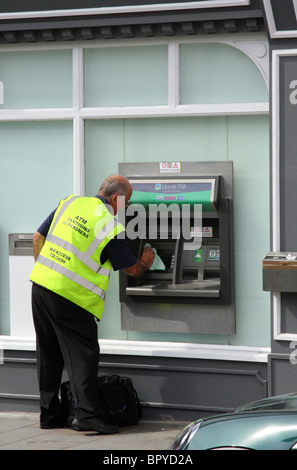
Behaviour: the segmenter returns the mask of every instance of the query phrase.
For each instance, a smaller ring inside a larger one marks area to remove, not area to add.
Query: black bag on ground
[[[116,424],[120,426],[136,425],[141,417],[141,409],[138,397],[132,381],[129,377],[124,377],[112,374],[98,376],[99,407],[102,411],[102,419],[109,424]],[[75,404],[73,399],[69,381],[61,383],[61,399],[64,421],[69,426],[75,417]]]

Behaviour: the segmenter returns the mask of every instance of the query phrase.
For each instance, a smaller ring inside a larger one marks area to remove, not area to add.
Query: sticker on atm
[[[216,262],[220,261],[220,250],[218,249],[210,249],[208,253],[208,261],[211,262]]]
[[[159,165],[159,172],[162,173],[181,173],[181,162],[160,162]]]
[[[196,226],[198,227],[191,227],[191,236],[194,237],[208,237],[212,238],[213,236],[213,228],[211,227],[200,227]]]
[[[202,262],[202,249],[196,249],[194,252],[194,262]]]

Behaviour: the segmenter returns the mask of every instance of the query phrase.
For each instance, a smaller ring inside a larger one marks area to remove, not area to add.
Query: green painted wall
[[[99,330],[102,338],[161,340],[259,346],[270,346],[270,311],[269,296],[262,292],[261,262],[269,246],[269,116],[239,116],[108,119],[108,112],[104,120],[85,120],[85,166],[87,195],[95,195],[104,177],[117,172],[119,162],[158,161],[234,161],[235,245],[237,333],[229,337],[182,334],[150,334],[120,331],[120,307],[118,299],[118,273],[113,273],[106,304],[106,308]],[[72,192],[74,187],[73,132],[73,120],[46,120],[47,108],[67,109],[73,107],[73,83],[77,83],[78,76],[73,78],[72,50],[55,50],[9,51],[0,53],[0,81],[4,88],[4,102],[0,104],[0,110],[14,111],[31,109],[42,110],[43,120],[13,122],[12,116],[0,122],[0,192],[1,200],[0,239],[0,334],[9,334],[9,287],[8,232],[33,232],[63,197]],[[85,47],[82,71],[85,106],[121,107],[126,106],[163,106],[168,104],[169,74],[168,45],[145,46]],[[228,103],[268,102],[268,94],[262,77],[257,67],[244,53],[225,44],[209,43],[180,45],[180,103],[185,105],[206,104]]]
[[[106,309],[99,329],[101,337],[110,338],[160,340],[190,342],[213,342],[225,344],[268,346],[270,341],[270,297],[262,291],[262,278],[261,263],[269,245],[269,232],[270,228],[269,213],[269,118],[265,116],[244,117],[175,118],[165,119],[137,119],[106,121],[90,121],[86,123],[85,135],[86,141],[86,179],[87,195],[95,195],[98,189],[99,181],[110,174],[117,172],[118,162],[159,161],[233,161],[234,169],[234,184],[236,288],[237,333],[229,337],[182,334],[148,334],[132,332],[121,332],[120,327],[120,308],[118,300],[118,273],[113,273],[106,304]]]

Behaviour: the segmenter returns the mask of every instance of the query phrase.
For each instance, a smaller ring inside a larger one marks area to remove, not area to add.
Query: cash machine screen
[[[137,222],[140,226],[138,238],[131,240],[136,256],[140,257],[145,244],[152,246],[163,263],[158,263],[147,271],[142,278],[133,279],[127,277],[125,291],[126,295],[134,299],[142,297],[163,299],[164,303],[171,297],[179,298],[212,299],[225,302],[222,296],[222,283],[221,236],[223,232],[221,225],[222,215],[222,207],[220,181],[220,175],[208,177],[202,176],[194,179],[190,177],[181,179],[175,178],[129,178],[133,191],[130,201],[131,205],[135,204],[142,205],[144,211]],[[195,219],[195,204],[202,208],[201,218]],[[169,212],[173,205],[177,205],[177,218]],[[189,236],[184,228],[187,223],[190,227]],[[154,216],[153,208],[157,209],[157,217]],[[188,212],[183,212],[186,204]],[[128,216],[132,217],[133,209]]]
[[[158,253],[158,255],[164,264],[166,269],[169,269],[171,266],[172,268],[172,261],[174,254],[174,250],[172,249],[159,249],[157,253]]]

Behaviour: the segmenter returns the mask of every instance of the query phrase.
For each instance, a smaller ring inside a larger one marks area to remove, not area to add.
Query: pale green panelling
[[[32,51],[0,52],[0,77],[3,87],[4,103],[0,105],[0,109],[31,109],[72,107],[72,50],[56,50],[54,51]]]
[[[180,48],[181,62],[181,104],[229,103],[268,102],[268,92],[262,76],[258,68],[247,55],[232,46],[215,43],[209,43],[205,44],[182,44]]]
[[[9,272],[8,233],[34,233],[50,212],[56,208],[60,200],[73,191],[73,141],[72,122],[63,122],[24,122],[0,123],[0,138],[1,146],[0,169],[0,196],[1,202],[0,235],[0,334],[9,334]]]
[[[168,102],[168,46],[156,46],[114,47],[107,48],[85,49],[84,54],[85,105],[86,106],[132,106],[155,105],[166,105]]]

